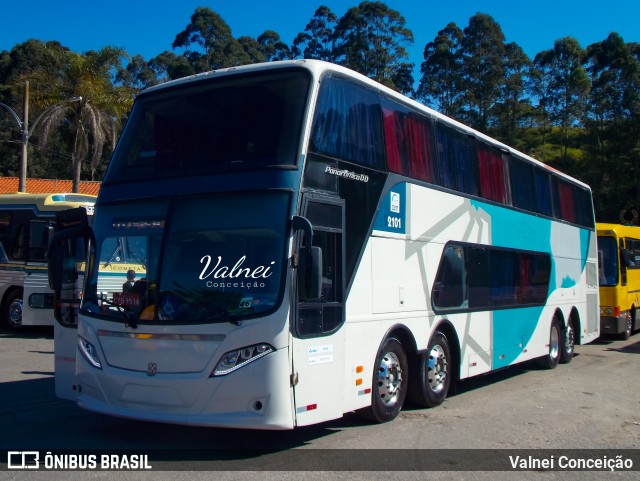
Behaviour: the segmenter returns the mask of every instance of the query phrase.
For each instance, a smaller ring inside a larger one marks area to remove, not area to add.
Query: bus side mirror
[[[59,231],[53,236],[48,253],[48,278],[50,287],[54,292],[54,316],[58,322],[69,327],[77,325],[78,315],[81,297],[81,280],[80,272],[86,262],[87,247],[89,241],[92,237],[89,227],[73,227]]]
[[[302,230],[305,236],[305,246],[300,248],[298,266],[298,296],[300,300],[309,301],[320,301],[322,293],[322,251],[320,247],[313,246],[313,228],[311,222],[306,218],[299,216],[294,216],[292,220],[292,227],[295,231]]]
[[[77,269],[77,264],[86,260],[86,246],[89,238],[86,231],[88,228],[76,227],[60,231],[53,235],[49,248],[47,256],[48,274],[50,288],[55,291],[59,291],[69,284],[74,283],[78,276]]]
[[[61,291],[63,282],[62,268],[64,261],[64,250],[62,244],[55,244],[51,243],[49,247],[48,256],[48,279],[50,288],[54,291]]]
[[[636,264],[633,255],[631,251],[627,249],[621,249],[621,257],[624,267],[628,268],[632,268],[636,266]]]

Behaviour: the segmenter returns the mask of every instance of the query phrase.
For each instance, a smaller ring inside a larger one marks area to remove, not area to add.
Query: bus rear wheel
[[[362,411],[365,417],[377,423],[383,423],[395,419],[401,411],[407,392],[408,362],[402,344],[398,339],[391,337],[386,339],[380,348],[375,361],[372,384],[372,397],[370,407]]]
[[[22,325],[23,301],[23,295],[21,290],[15,289],[8,295],[3,305],[2,317],[8,326],[13,329],[19,329]]]
[[[426,352],[419,355],[418,358],[417,374],[412,380],[409,390],[409,398],[413,404],[423,407],[427,407],[431,408],[442,404],[446,397],[451,383],[451,370],[452,366],[450,348],[447,338],[442,332],[436,331],[431,338]]]
[[[559,362],[565,364],[570,363],[574,355],[575,349],[575,337],[576,335],[573,321],[569,320],[567,324],[566,328],[563,332],[563,347],[560,354],[560,358]]]

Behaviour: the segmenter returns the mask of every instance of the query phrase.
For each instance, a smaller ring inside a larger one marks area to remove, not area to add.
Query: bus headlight
[[[210,376],[210,377],[226,375],[258,359],[267,355],[275,350],[270,344],[262,343],[245,347],[225,353],[218,362]]]
[[[78,335],[78,345],[79,349],[83,356],[90,364],[96,368],[101,369],[101,363],[97,354],[97,351],[94,345],[82,337]]]

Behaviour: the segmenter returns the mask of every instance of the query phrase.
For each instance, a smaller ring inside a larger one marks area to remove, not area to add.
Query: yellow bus
[[[597,231],[601,317],[601,334],[609,334],[616,335],[624,339],[628,339],[634,331],[640,329],[640,227],[632,225],[597,223]]]
[[[48,285],[46,252],[52,235],[55,231],[55,214],[59,211],[83,206],[92,216],[96,197],[91,195],[63,193],[43,194],[12,193],[0,195],[0,314],[3,322],[11,328],[15,329],[25,325],[53,325],[53,294]]]

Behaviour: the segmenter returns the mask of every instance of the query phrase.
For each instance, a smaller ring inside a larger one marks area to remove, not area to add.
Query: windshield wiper
[[[240,326],[242,322],[241,320],[234,316],[229,314],[227,310],[219,307],[213,309],[215,312],[213,317],[202,319],[205,321],[214,321],[223,320],[224,322],[228,322],[237,326]]]
[[[116,257],[117,253],[121,250],[121,246],[119,245],[118,245],[113,252],[106,262],[103,266],[103,268],[105,268],[109,266]]]

